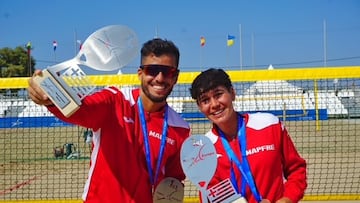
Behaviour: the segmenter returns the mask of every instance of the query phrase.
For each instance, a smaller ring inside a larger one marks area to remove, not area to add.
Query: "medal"
[[[156,203],[179,203],[183,202],[184,192],[184,187],[182,183],[178,180],[175,178],[171,177],[167,177],[162,180],[158,185],[155,190],[153,194],[153,202]]]
[[[244,197],[240,197],[240,198],[231,202],[232,203],[247,203],[247,201]]]

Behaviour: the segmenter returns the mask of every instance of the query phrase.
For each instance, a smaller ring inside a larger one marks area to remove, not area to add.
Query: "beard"
[[[152,102],[156,103],[160,103],[166,101],[167,98],[170,94],[172,90],[172,88],[165,94],[167,95],[162,96],[158,96],[152,95],[147,87],[143,84],[141,84],[141,88],[143,92]]]

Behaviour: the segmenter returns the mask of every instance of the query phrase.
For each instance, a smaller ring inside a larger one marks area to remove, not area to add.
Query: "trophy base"
[[[42,71],[42,76],[36,76],[35,75],[34,80],[41,88],[54,104],[62,113],[65,117],[68,117],[72,115],[75,111],[79,109],[81,103],[80,99],[77,99],[76,96],[71,93],[71,91],[67,85],[63,82],[59,76],[53,75],[50,71],[46,69]]]

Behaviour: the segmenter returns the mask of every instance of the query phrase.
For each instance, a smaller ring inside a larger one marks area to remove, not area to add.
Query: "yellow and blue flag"
[[[228,34],[227,41],[227,46],[232,46],[234,44],[235,36],[229,35]]]

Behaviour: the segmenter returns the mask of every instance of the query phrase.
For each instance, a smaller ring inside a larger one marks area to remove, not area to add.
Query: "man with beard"
[[[54,105],[34,81],[33,76],[41,75],[41,71],[37,70],[29,81],[28,91],[31,99],[39,105],[44,105],[57,117],[67,122],[89,128],[94,131],[93,140],[93,150],[91,156],[91,163],[82,198],[87,203],[102,202],[152,203],[154,190],[165,177],[172,177],[181,182],[185,179],[180,162],[180,149],[183,142],[190,134],[189,125],[167,104],[166,100],[177,81],[179,73],[178,67],[180,54],[178,49],[171,41],[160,39],[153,39],[143,44],[141,51],[141,64],[137,71],[141,86],[135,89],[125,88],[107,87],[83,99],[81,107],[69,117],[65,117]]]

